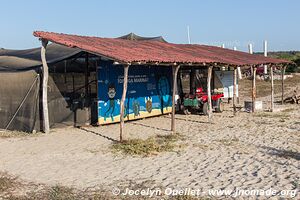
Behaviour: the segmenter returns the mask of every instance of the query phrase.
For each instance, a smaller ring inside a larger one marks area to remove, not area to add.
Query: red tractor
[[[199,111],[203,113],[204,115],[208,115],[208,97],[207,93],[203,91],[203,88],[197,88],[195,94],[185,94],[181,101],[181,109],[184,113],[185,114],[189,114],[193,111]],[[224,97],[224,93],[212,93],[211,95],[212,103],[212,107],[215,112],[222,112],[224,105],[223,107],[222,97]]]

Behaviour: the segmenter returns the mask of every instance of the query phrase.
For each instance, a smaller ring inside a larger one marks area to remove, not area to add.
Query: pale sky
[[[135,0],[55,0],[48,1],[28,0],[24,1],[18,0],[3,0],[0,4],[0,48],[20,49],[40,46],[40,42],[32,35],[33,30],[38,30],[104,37],[117,37],[132,32],[142,36],[155,36],[162,35],[168,42],[177,43],[187,43],[187,26],[190,26],[190,34],[192,43],[215,45],[225,44],[228,49],[236,46],[238,50],[247,50],[247,45],[251,42],[254,46],[254,51],[262,51],[263,41],[268,40],[269,50],[300,50],[300,28],[299,24],[300,18],[300,0],[251,0],[246,1],[236,0],[153,0],[149,1]]]

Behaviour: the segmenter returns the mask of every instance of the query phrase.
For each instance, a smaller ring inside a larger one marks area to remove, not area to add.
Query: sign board
[[[169,67],[162,68],[146,66],[130,66],[128,74],[128,85],[125,103],[125,120],[131,120],[164,114],[166,113],[170,113],[172,109],[171,83],[172,75],[171,77],[172,71]],[[116,66],[109,63],[103,63],[102,65],[97,67],[98,79],[98,120],[99,124],[106,124],[118,122],[120,121],[120,102],[123,90],[124,72],[123,66]]]
[[[215,71],[214,86],[216,91],[222,91],[224,94],[224,98],[233,98],[233,71]],[[238,98],[238,82],[237,80],[236,89],[236,94]]]

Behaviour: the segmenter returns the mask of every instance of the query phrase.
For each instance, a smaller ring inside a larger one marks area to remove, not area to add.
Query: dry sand
[[[142,183],[154,187],[191,188],[204,190],[213,189],[233,189],[237,188],[250,189],[266,189],[289,190],[299,188],[300,178],[300,107],[296,105],[284,106],[285,111],[272,114],[264,113],[252,114],[241,112],[234,117],[228,106],[223,114],[214,114],[213,120],[209,124],[207,117],[196,115],[176,115],[176,131],[185,136],[184,147],[176,152],[168,152],[144,158],[139,156],[135,157],[112,153],[110,147],[113,141],[118,139],[119,124],[99,127],[89,127],[84,130],[72,128],[52,130],[51,134],[33,137],[7,138],[0,139],[0,171],[19,177],[25,181],[53,185],[60,184],[80,188],[103,186],[109,190],[116,186],[127,185],[133,182],[137,184]],[[126,123],[126,138],[145,138],[158,134],[169,134],[170,122],[169,116],[162,116]]]
[[[227,104],[226,111],[221,114],[215,113],[213,119],[209,122],[206,116],[196,115],[176,115],[176,124],[177,132],[184,136],[184,140],[179,142],[183,147],[177,151],[161,153],[151,157],[129,156],[112,153],[111,148],[112,143],[119,138],[119,124],[97,127],[55,129],[48,135],[42,134],[30,137],[0,138],[0,171],[18,177],[25,182],[31,182],[37,184],[54,185],[58,184],[81,189],[104,187],[108,192],[116,187],[142,189],[159,187],[200,189],[206,197],[209,189],[242,189],[249,190],[254,189],[267,190],[271,188],[275,190],[300,190],[300,105],[275,106],[276,110],[281,112],[270,113],[264,112],[255,114],[240,112],[234,117],[231,108]],[[161,134],[165,135],[170,134],[170,116],[160,116],[126,123],[125,139],[141,138],[145,139],[151,136]],[[264,101],[264,106],[268,109],[270,96],[259,98]],[[249,196],[241,196],[236,199],[252,199],[257,197]],[[295,84],[286,90],[287,95],[295,88]],[[279,100],[280,94],[276,94],[276,100]],[[279,195],[270,199],[280,199]],[[291,199],[300,199],[299,195]],[[266,199],[263,195],[260,199]],[[286,198],[290,196],[282,196]]]

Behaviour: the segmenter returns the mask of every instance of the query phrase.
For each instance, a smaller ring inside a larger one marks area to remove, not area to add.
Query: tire
[[[208,102],[206,102],[203,104],[202,111],[204,115],[208,115]]]
[[[219,113],[220,113],[224,111],[224,105],[222,100],[220,99],[218,99],[216,103],[216,106],[215,111]]]

